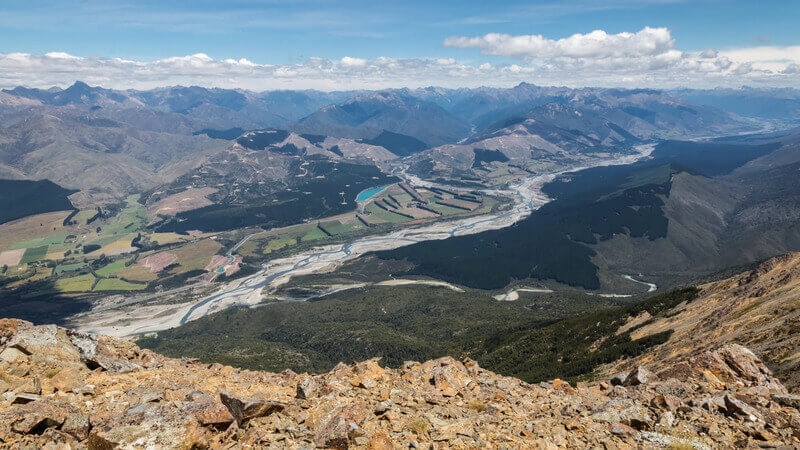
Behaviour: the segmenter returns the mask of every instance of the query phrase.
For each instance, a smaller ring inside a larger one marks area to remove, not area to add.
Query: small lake
[[[391,185],[384,185],[382,186],[374,187],[366,189],[360,192],[359,193],[356,198],[356,202],[362,202],[367,200],[378,194]]]

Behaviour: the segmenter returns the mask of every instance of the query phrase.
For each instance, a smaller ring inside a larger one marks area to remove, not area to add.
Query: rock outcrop
[[[619,361],[602,371],[608,375],[627,371],[636,365],[671,364],[684,360],[708,348],[716,348],[732,343],[737,343],[746,346],[767,363],[789,389],[800,389],[800,253],[789,253],[761,263],[757,268],[727,278],[700,286],[698,298],[689,303],[684,303],[656,317],[633,317],[628,323],[638,323],[630,334],[633,339],[640,339],[669,329],[674,331],[667,342],[634,359]]]
[[[382,368],[376,359],[351,365],[341,364],[328,373],[318,375],[256,372],[191,360],[166,358],[124,340],[80,333],[53,326],[34,326],[24,321],[1,319],[0,328],[0,444],[10,448],[214,448],[298,448],[520,448],[741,447],[800,446],[800,397],[791,394],[750,350],[735,344],[697,354],[668,366],[635,367],[614,381],[571,384],[562,380],[533,385],[484,370],[471,360],[459,361],[448,357],[422,363],[409,362],[397,369]]]

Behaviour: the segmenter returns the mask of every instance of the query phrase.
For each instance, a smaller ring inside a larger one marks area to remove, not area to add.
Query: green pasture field
[[[119,271],[123,269],[127,260],[123,259],[124,260],[119,260],[111,263],[95,271],[98,276],[105,277],[114,274]]]
[[[145,289],[148,285],[145,283],[131,283],[120,279],[112,278],[103,278],[105,279],[100,279],[94,289],[94,291],[128,291]]]
[[[62,244],[66,238],[66,234],[56,234],[53,235],[37,239],[19,242],[16,243],[10,246],[8,249],[13,249],[28,248],[44,246],[58,244]]]
[[[44,259],[47,254],[48,246],[46,245],[35,247],[31,247],[27,248],[19,264],[24,264],[33,262]]]
[[[81,263],[63,264],[59,264],[54,270],[54,274],[59,275],[65,272],[77,271],[78,270],[86,265],[86,263],[80,262]]]
[[[85,274],[74,277],[58,279],[54,284],[55,289],[62,292],[86,292],[91,290],[95,282],[96,278],[91,274]]]

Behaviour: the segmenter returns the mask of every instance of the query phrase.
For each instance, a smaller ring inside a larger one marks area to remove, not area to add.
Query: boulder
[[[771,396],[772,400],[779,404],[783,406],[794,408],[800,410],[800,395],[792,395],[786,394],[784,395],[778,394]]]
[[[718,353],[729,367],[739,376],[748,380],[761,382],[766,381],[768,377],[771,377],[772,373],[760,359],[748,349],[738,344],[729,344],[719,349]]]
[[[671,395],[659,394],[653,397],[650,403],[654,408],[666,410],[674,412],[680,405],[680,401],[676,398]]]
[[[635,386],[640,385],[647,384],[658,379],[656,375],[647,369],[641,366],[636,366],[628,373],[622,385],[625,386]]]
[[[0,354],[0,361],[7,362],[15,362],[19,360],[27,358],[27,354],[20,349],[15,347],[6,347]]]
[[[297,384],[296,397],[300,399],[308,399],[313,397],[319,390],[319,383],[312,377],[305,377]]]
[[[473,382],[467,370],[463,364],[451,357],[446,357],[424,363],[420,367],[423,373],[430,376],[436,389],[445,397],[453,397],[460,393],[464,393],[468,385]]]
[[[594,421],[609,423],[621,423],[637,429],[651,429],[655,420],[650,410],[640,404],[634,402],[630,399],[624,398],[612,399],[591,411],[591,417]]]
[[[41,399],[41,396],[37,394],[23,393],[15,394],[11,400],[11,404],[25,404],[33,402]]]
[[[664,429],[668,429],[672,428],[675,422],[675,415],[670,411],[666,411],[658,418],[658,425]]]
[[[473,425],[467,421],[459,422],[438,427],[432,430],[431,436],[434,441],[451,441],[460,436],[470,437],[473,435],[474,431]]]
[[[84,356],[82,359],[88,368],[93,370],[99,368],[103,370],[118,373],[126,373],[131,372],[140,368],[137,364],[131,362],[102,355],[93,355],[89,356]]]
[[[119,352],[115,351],[114,345],[123,345],[117,341],[113,341],[73,330],[69,330],[68,337],[70,341],[77,350],[81,361],[91,370],[100,369],[111,372],[118,373],[127,373],[141,368],[140,366],[124,358],[120,358]]]
[[[727,393],[724,398],[727,414],[732,416],[736,416],[752,422],[763,422],[761,415],[755,408]]]
[[[80,440],[87,439],[89,430],[89,418],[78,409],[68,404],[46,400],[41,400],[15,406],[7,412],[0,414],[0,421],[8,425],[13,432],[25,435],[40,434],[49,428],[59,429],[71,435]]]
[[[363,388],[370,389],[376,386],[383,375],[384,371],[378,363],[378,359],[372,359],[367,361],[355,364],[353,368],[357,382],[356,385]]]
[[[788,392],[781,382],[774,377],[771,372],[761,360],[747,348],[737,344],[730,344],[715,350],[702,353],[683,362],[676,364],[660,373],[661,376],[673,377],[685,381],[691,378],[700,380],[718,389],[734,383],[742,383],[752,386],[761,386],[776,394],[787,394]]]
[[[367,411],[361,402],[355,402],[339,406],[333,409],[326,415],[322,419],[314,432],[314,442],[318,447],[337,448],[348,448],[350,440],[356,436],[363,434],[360,427],[367,415]]]
[[[76,367],[68,367],[61,370],[48,381],[53,388],[61,392],[76,392],[85,386],[85,379],[82,371]]]
[[[87,439],[90,428],[90,420],[88,415],[80,413],[79,411],[72,411],[67,417],[60,429],[60,430],[73,436],[79,440]]]
[[[255,398],[236,397],[227,393],[220,393],[220,399],[222,404],[226,406],[233,418],[241,425],[246,421],[253,418],[266,416],[275,412],[280,412],[287,406],[285,403]]]
[[[8,339],[5,347],[16,349],[20,351],[26,355],[30,355],[38,359],[43,360],[56,361],[62,363],[79,363],[80,359],[78,351],[72,344],[69,339],[67,330],[53,325],[44,325],[42,326],[20,326]]]
[[[621,373],[616,375],[609,380],[609,383],[613,386],[620,386],[624,383],[627,376],[627,374],[623,373]]]
[[[577,392],[570,384],[569,382],[557,378],[552,381],[552,385],[553,389],[561,391],[567,393],[573,394]]]
[[[33,377],[26,380],[19,386],[14,390],[18,394],[28,394],[41,395],[42,392],[41,384],[38,377]]]
[[[392,441],[384,432],[378,431],[372,435],[368,444],[367,447],[368,450],[394,450],[395,447]]]
[[[225,428],[233,422],[234,418],[227,407],[221,403],[214,400],[213,396],[202,394],[194,395],[184,408],[186,412],[193,417],[203,426],[209,426],[219,428]]]
[[[116,449],[120,445],[117,441],[109,436],[101,430],[93,430],[89,436],[87,440],[87,448],[91,450],[112,450]]]
[[[615,423],[610,426],[609,431],[613,434],[619,436],[632,436],[636,434],[636,430],[624,424],[620,423]]]
[[[1,318],[0,321],[0,345],[4,345],[12,335],[14,335],[21,328],[26,328],[34,326],[32,323],[19,319]]]

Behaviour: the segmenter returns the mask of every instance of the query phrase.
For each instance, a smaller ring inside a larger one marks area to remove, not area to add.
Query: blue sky
[[[454,52],[441,47],[442,39],[452,35],[474,35],[496,32],[515,34],[541,34],[553,39],[600,29],[613,33],[641,29],[645,26],[669,28],[684,50],[719,49],[749,46],[764,40],[776,45],[800,44],[800,1],[725,1],[543,1],[368,1],[286,0],[215,2],[208,1],[76,2],[67,1],[39,2],[3,0],[0,34],[0,51],[36,53],[59,51],[85,56],[93,55],[142,59],[152,59],[202,52],[218,58],[243,57],[260,62],[284,63],[311,56],[336,59],[345,56],[371,58],[381,56],[404,57],[454,56]]]
[[[0,0],[0,55],[18,53],[37,55],[60,52],[84,58],[116,58],[144,62],[202,53],[215,60],[244,58],[257,64],[289,66],[306,63],[312,56],[335,62],[345,57],[373,60],[381,56],[395,59],[454,58],[460,63],[475,65],[489,63],[494,66],[543,64],[538,54],[510,56],[504,52],[481,52],[481,47],[443,46],[444,40],[451,36],[475,37],[497,32],[513,36],[538,35],[553,41],[601,29],[610,35],[626,32],[635,33],[647,27],[668,29],[675,49],[687,53],[713,49],[721,52],[761,47],[788,48],[800,45],[800,1],[667,0],[545,1],[441,1],[281,0],[214,2],[203,0],[188,2],[160,1],[121,2]],[[785,68],[794,62],[791,57],[777,56]]]

